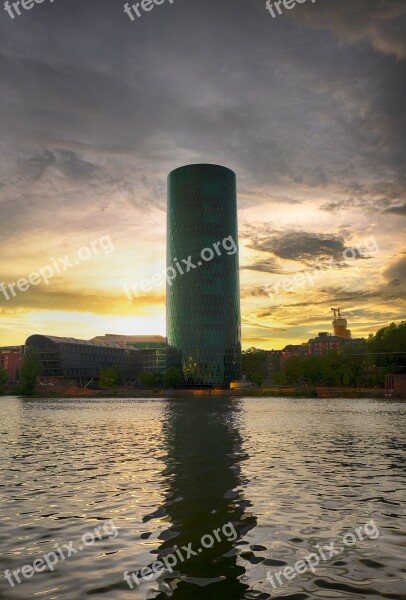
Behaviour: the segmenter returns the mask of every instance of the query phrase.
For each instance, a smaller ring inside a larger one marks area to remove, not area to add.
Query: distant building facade
[[[308,356],[319,356],[327,354],[338,350],[344,343],[344,339],[338,336],[334,336],[326,332],[321,332],[317,337],[309,340],[308,343]]]
[[[139,356],[141,363],[142,372],[163,373],[171,366],[174,361],[173,356],[174,352],[168,345],[165,337],[157,335],[132,335],[107,334],[103,336],[98,336],[89,341],[96,343],[100,343],[110,345],[119,345],[123,347],[127,347],[136,348],[139,352]]]
[[[282,350],[270,350],[266,351],[267,359],[267,379],[272,379],[274,374],[278,373],[282,370],[283,358],[282,354]]]
[[[106,334],[102,336],[97,336],[88,341],[93,343],[112,344],[117,345],[139,347],[153,347],[157,345],[166,346],[167,342],[165,337],[158,335],[133,335],[111,334]]]
[[[293,357],[304,357],[308,356],[308,347],[307,343],[297,344],[290,344],[286,346],[282,351],[282,359],[287,360]]]
[[[385,377],[385,388],[387,391],[389,396],[394,395],[406,396],[406,374],[387,374]]]
[[[10,352],[24,354],[25,350],[25,346],[23,345],[15,345],[11,346],[0,346],[0,352]]]
[[[134,348],[124,347],[120,345],[96,343],[73,338],[38,335],[32,335],[26,341],[26,348],[32,347],[36,349],[40,363],[42,376],[55,377],[74,378],[78,380],[80,384],[87,380],[99,378],[100,370],[104,368],[113,367],[119,370],[124,380],[135,381],[141,370],[141,363],[138,351]]]
[[[0,367],[4,368],[7,371],[10,383],[14,383],[18,381],[19,377],[19,371],[21,367],[24,357],[24,346],[12,346],[8,347],[4,347],[0,348]]]
[[[356,347],[359,346],[363,346],[365,343],[365,338],[350,338],[344,340],[344,345],[347,346],[352,346]]]

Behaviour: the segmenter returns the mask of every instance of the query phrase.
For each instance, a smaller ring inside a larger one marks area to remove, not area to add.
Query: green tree
[[[150,372],[142,372],[139,376],[139,384],[142,386],[147,388],[154,387],[155,383],[155,374]]]
[[[7,384],[8,380],[8,373],[4,368],[0,366],[0,394],[3,394],[4,392],[5,385]]]
[[[114,367],[108,367],[106,368],[102,368],[99,373],[99,381],[101,386],[109,387],[113,387],[120,384],[122,382],[122,378],[120,370]]]
[[[164,385],[164,373],[154,373],[154,387],[158,387],[162,388]]]
[[[345,371],[342,377],[342,379],[343,383],[346,387],[351,384],[351,373],[350,373],[347,371]]]
[[[276,385],[279,386],[286,385],[287,382],[285,373],[283,372],[277,372],[273,374],[273,379]]]
[[[367,356],[365,343],[357,344],[352,343],[342,346],[338,352],[334,361],[334,367],[338,380],[336,385],[342,385],[355,387],[359,387],[367,384],[368,380],[368,356]]]
[[[28,347],[25,353],[23,362],[21,366],[20,373],[21,383],[20,392],[24,395],[33,395],[35,391],[35,385],[37,376],[40,375],[41,369],[38,354],[36,349],[32,347]]]
[[[267,377],[267,351],[253,347],[247,350],[242,352],[242,370],[244,375],[248,378],[250,374],[257,374],[261,375],[263,379]]]
[[[167,370],[164,377],[164,383],[165,387],[170,388],[174,388],[179,387],[182,383],[182,377],[178,370],[176,368],[172,367]]]
[[[251,382],[259,386],[261,386],[263,381],[263,378],[261,374],[257,373],[254,373],[250,375],[249,374],[248,378]]]
[[[328,373],[328,366],[327,362],[324,357],[311,357],[304,359],[303,364],[303,379],[308,383],[316,384],[325,383]]]
[[[296,384],[302,382],[304,379],[304,364],[306,359],[301,357],[292,356],[285,361],[283,367],[283,372],[286,378],[286,381],[290,384]]]
[[[372,364],[377,368],[382,369],[387,369],[387,371],[402,372],[406,370],[406,342],[406,321],[403,321],[397,325],[393,323],[386,327],[384,327],[377,331],[375,335],[370,335],[367,341],[367,350],[371,357]]]

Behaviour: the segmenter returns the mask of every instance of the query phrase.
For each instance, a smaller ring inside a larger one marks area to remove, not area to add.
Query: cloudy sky
[[[168,0],[133,21],[124,13],[122,0],[46,0],[12,19],[3,9],[0,15],[0,281],[7,286],[52,264],[60,266],[47,285],[37,279],[26,291],[0,293],[0,345],[23,343],[29,334],[42,333],[88,338],[104,333],[165,334],[165,288],[158,285],[130,300],[122,286],[135,284],[165,269],[166,174],[175,167],[194,162],[220,163],[236,171],[238,179],[243,345],[277,349],[331,329],[331,306],[341,307],[355,336],[364,336],[388,322],[404,317],[406,257],[405,230],[405,130],[406,2],[398,0],[309,0],[273,19],[261,0]]]

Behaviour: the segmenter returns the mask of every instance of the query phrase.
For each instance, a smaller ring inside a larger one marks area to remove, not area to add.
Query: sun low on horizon
[[[309,2],[278,19],[265,19],[262,3],[237,1],[238,11],[210,1],[204,7],[180,2],[178,7],[164,7],[141,27],[117,15],[110,3],[102,1],[103,11],[63,3],[40,7],[28,22],[23,14],[17,25],[0,21],[5,63],[16,68],[5,68],[1,114],[3,134],[0,144],[0,345],[22,345],[30,335],[41,334],[89,339],[106,333],[165,336],[166,192],[168,172],[183,165],[202,162],[223,165],[233,170],[237,178],[241,307],[243,348],[280,349],[287,344],[303,342],[323,331],[331,331],[332,307],[341,307],[354,337],[366,337],[388,323],[404,319],[406,253],[404,241],[405,197],[401,75],[406,55],[405,42],[389,27],[390,19],[405,16],[401,3],[392,1],[360,17],[362,1],[351,6],[335,1],[314,8]],[[206,35],[195,38],[189,25],[196,17]],[[110,40],[103,33],[114,22]],[[68,23],[75,18],[74,35]]]

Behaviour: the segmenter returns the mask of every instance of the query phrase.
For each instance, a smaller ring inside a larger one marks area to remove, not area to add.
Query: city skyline
[[[270,349],[304,341],[331,327],[330,306],[341,306],[354,337],[365,337],[387,323],[404,319],[406,253],[403,240],[405,207],[403,86],[406,46],[398,25],[405,16],[405,6],[395,0],[379,3],[308,2],[273,19],[265,9],[265,2],[168,2],[134,22],[122,13],[122,7],[101,0],[96,3],[44,3],[14,19],[1,18],[3,90],[0,100],[3,137],[0,143],[1,284],[15,283],[49,265],[59,264],[47,286],[44,280],[7,297],[0,291],[0,344],[22,344],[32,334],[91,338],[105,333],[165,335],[165,281],[129,298],[123,286],[137,286],[166,269],[166,174],[182,165],[201,162],[223,164],[237,174],[242,328],[243,349],[254,346]],[[88,258],[78,258],[78,250],[88,248]],[[192,25],[199,22],[198,35]]]

